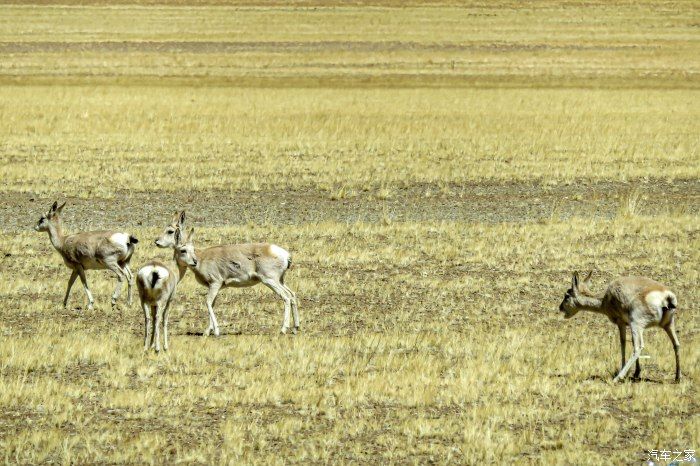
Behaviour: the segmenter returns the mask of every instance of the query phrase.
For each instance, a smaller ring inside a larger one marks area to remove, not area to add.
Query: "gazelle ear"
[[[64,202],[64,203],[57,207],[56,211],[59,213],[60,213],[65,206],[67,202]]]
[[[583,283],[586,287],[590,287],[592,274],[593,274],[593,270],[591,270],[583,281]]]
[[[181,243],[181,233],[180,229],[176,229],[174,235],[176,246],[179,246]]]
[[[186,217],[185,211],[184,210],[180,213],[179,217],[178,224],[180,227],[181,228],[183,228],[185,223]]]
[[[187,238],[187,242],[190,243],[193,241],[194,237],[194,228],[191,228],[188,234]]]
[[[50,218],[51,217],[54,215],[58,207],[58,205],[57,201],[55,201],[47,212],[46,217]]]
[[[574,272],[572,279],[572,290],[576,291],[578,290],[579,282],[579,276],[578,272]]]

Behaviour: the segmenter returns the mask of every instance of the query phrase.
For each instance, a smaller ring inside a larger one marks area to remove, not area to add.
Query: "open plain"
[[[700,450],[700,139],[700,10],[696,2],[358,2],[346,6],[325,1],[278,2],[78,2],[69,0],[0,5],[0,460],[9,463],[409,463],[628,464],[642,462],[648,450]],[[70,274],[46,236],[31,229],[54,201],[68,200],[64,215],[67,232],[100,229],[128,230],[140,239],[131,267],[135,270],[152,257],[171,258],[152,243],[178,210],[185,209],[201,246],[267,240],[292,251],[294,265],[285,280],[300,298],[301,334],[281,336],[282,304],[266,287],[222,290],[215,307],[223,336],[206,338],[205,291],[189,272],[179,286],[171,314],[171,349],[162,355],[142,351],[143,316],[138,303],[109,308],[114,279],[105,272],[87,272],[97,307],[89,312],[80,283],[74,286],[67,310],[60,303]],[[683,380],[673,384],[673,347],[661,329],[646,331],[641,381],[610,383],[619,363],[617,328],[603,317],[586,312],[566,321],[557,310],[574,270],[592,271],[596,292],[617,275],[646,275],[667,284],[678,295]]]

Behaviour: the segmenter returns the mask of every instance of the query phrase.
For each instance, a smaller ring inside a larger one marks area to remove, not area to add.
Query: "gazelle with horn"
[[[66,202],[59,206],[55,201],[48,212],[40,218],[34,230],[47,232],[54,248],[60,253],[66,266],[72,270],[69,280],[63,303],[66,308],[69,295],[76,278],[80,277],[88,300],[88,309],[92,311],[94,300],[87,283],[85,271],[93,269],[108,269],[116,274],[118,281],[112,297],[112,306],[115,306],[122,289],[122,283],[126,278],[128,285],[128,294],[127,303],[131,305],[132,297],[133,276],[129,266],[130,261],[138,241],[135,237],[126,232],[106,231],[94,231],[65,235],[62,227],[61,214]]]
[[[597,296],[590,291],[590,280],[593,272],[590,272],[584,281],[580,281],[578,273],[574,273],[571,288],[567,291],[559,309],[569,319],[582,310],[595,312],[605,315],[618,327],[621,350],[621,368],[613,381],[623,380],[633,363],[636,365],[633,378],[638,379],[641,371],[639,360],[644,345],[643,332],[648,327],[660,327],[664,329],[673,344],[676,366],[675,380],[679,381],[681,376],[679,350],[680,345],[675,329],[675,318],[677,307],[677,299],[674,293],[661,283],[644,277],[620,277],[611,282],[603,296]],[[626,327],[630,326],[633,345],[633,353],[629,360],[625,360]]]
[[[213,307],[220,289],[227,287],[247,287],[262,283],[276,293],[284,301],[284,315],[281,333],[286,333],[290,326],[290,314],[293,313],[294,322],[293,333],[297,333],[300,323],[296,295],[284,283],[284,277],[291,264],[291,254],[281,247],[267,243],[253,243],[217,246],[195,250],[193,243],[193,228],[186,237],[184,247],[195,260],[197,265],[188,264],[199,284],[208,288],[206,303],[210,320],[209,325],[204,334],[208,335],[213,331],[217,337],[220,331]],[[176,233],[185,231],[185,211],[175,216],[172,222],[155,242],[160,248],[177,247]]]
[[[184,277],[188,266],[196,267],[197,263],[184,247],[181,240],[180,230],[175,233],[174,263],[169,266],[158,260],[152,260],[137,271],[137,283],[139,295],[144,313],[145,334],[144,345],[144,351],[148,350],[149,346],[154,348],[156,352],[160,352],[160,329],[162,324],[164,337],[163,342],[163,348],[167,351],[169,346],[168,335],[168,319],[170,303],[174,296],[175,290],[180,280]]]

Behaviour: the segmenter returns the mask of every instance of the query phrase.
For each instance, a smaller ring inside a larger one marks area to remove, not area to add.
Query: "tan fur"
[[[145,334],[144,339],[144,352],[150,347],[154,348],[156,352],[160,352],[160,329],[162,324],[164,337],[163,344],[164,351],[169,349],[168,331],[168,321],[170,304],[174,296],[177,285],[186,272],[186,265],[179,266],[176,262],[166,264],[158,260],[151,260],[139,269],[137,276],[137,285],[144,315]],[[154,268],[160,270],[165,269],[168,273],[167,277],[160,276],[154,288],[152,281],[152,272]]]
[[[218,280],[223,281],[225,286],[240,287],[260,283],[262,277],[267,276],[281,278],[286,271],[286,264],[279,258],[273,255],[270,249],[271,245],[267,243],[251,243],[247,244],[225,245],[196,250],[196,256],[200,263],[198,267],[192,269],[199,283],[206,285]]]
[[[86,268],[106,268],[101,262],[111,256],[118,257],[118,262],[125,263],[129,259],[131,254],[123,254],[120,246],[113,243],[110,239],[116,232],[112,231],[94,231],[78,233],[65,237],[63,247],[59,252],[68,263],[79,263]],[[100,261],[96,267],[88,267],[93,258]]]
[[[99,269],[108,269],[116,274],[118,282],[112,297],[113,307],[121,292],[122,283],[125,278],[128,284],[128,294],[127,303],[131,305],[132,297],[133,276],[129,264],[135,248],[135,240],[129,233],[112,231],[101,231],[83,232],[65,236],[63,230],[60,215],[65,203],[58,208],[56,201],[47,214],[41,218],[35,229],[39,231],[46,231],[54,247],[60,254],[66,266],[72,270],[64,300],[64,307],[66,306],[70,291],[76,278],[80,277],[88,299],[88,309],[92,309],[94,300],[88,286],[84,270]],[[115,241],[115,237],[125,240],[121,243]],[[134,243],[129,242],[133,239]]]
[[[679,342],[675,330],[675,320],[677,301],[675,295],[663,284],[645,277],[620,277],[610,283],[605,293],[600,298],[589,290],[591,274],[581,283],[576,272],[573,277],[572,284],[559,308],[568,319],[581,310],[592,311],[606,315],[619,329],[622,358],[621,368],[614,380],[622,380],[632,364],[636,363],[634,377],[638,378],[641,370],[639,360],[643,346],[643,332],[645,328],[655,326],[663,327],[673,344],[676,357],[676,380],[680,380]],[[634,355],[625,362],[625,351],[626,329],[629,325],[631,329],[634,349]]]
[[[274,291],[284,302],[285,311],[281,333],[286,333],[290,325],[290,313],[293,312],[294,318],[293,333],[299,330],[299,320],[296,295],[284,283],[284,276],[289,267],[291,257],[287,251],[273,244],[267,243],[252,243],[216,246],[204,249],[195,250],[191,233],[187,236],[186,244],[197,261],[197,266],[189,266],[199,284],[208,287],[207,306],[211,323],[205,332],[205,336],[214,331],[215,335],[219,335],[219,328],[213,309],[213,305],[221,288],[254,286],[260,282]],[[159,247],[175,247],[174,235],[180,232],[184,235],[185,212],[177,215],[156,242]]]

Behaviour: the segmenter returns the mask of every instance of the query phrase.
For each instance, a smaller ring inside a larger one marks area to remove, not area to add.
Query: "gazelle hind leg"
[[[162,319],[163,311],[163,307],[160,302],[154,306],[155,321],[154,328],[154,347],[156,352],[160,352],[160,331]]]
[[[169,347],[168,332],[168,324],[169,310],[171,299],[168,299],[165,303],[164,307],[163,316],[163,333],[164,339],[163,348],[166,352]]]
[[[262,278],[261,280],[263,284],[274,291],[284,302],[284,313],[283,324],[281,329],[281,333],[285,334],[289,328],[291,313],[291,304],[292,298],[289,292],[279,281],[268,278]]]
[[[133,296],[134,278],[128,263],[123,265],[123,270],[126,276],[127,280],[128,291],[127,298],[127,303],[129,306],[132,304]]]
[[[149,340],[151,337],[152,326],[151,317],[151,311],[148,304],[142,301],[142,306],[144,314],[144,324],[145,328],[144,343],[144,351],[147,351],[149,348]]]
[[[670,324],[666,327],[664,329],[671,340],[674,348],[676,366],[675,381],[679,382],[681,377],[680,360],[679,354],[680,350],[680,345],[675,329],[675,315],[671,320]]]
[[[117,299],[118,299],[121,293],[122,286],[123,282],[126,277],[125,273],[119,265],[115,262],[109,262],[105,263],[106,267],[117,275],[117,284],[113,293],[111,301],[112,307],[116,306]]]
[[[282,284],[282,285],[289,294],[291,298],[291,307],[293,315],[294,322],[294,326],[292,330],[295,335],[298,332],[300,327],[300,319],[298,309],[298,301],[295,293],[286,285]]]

